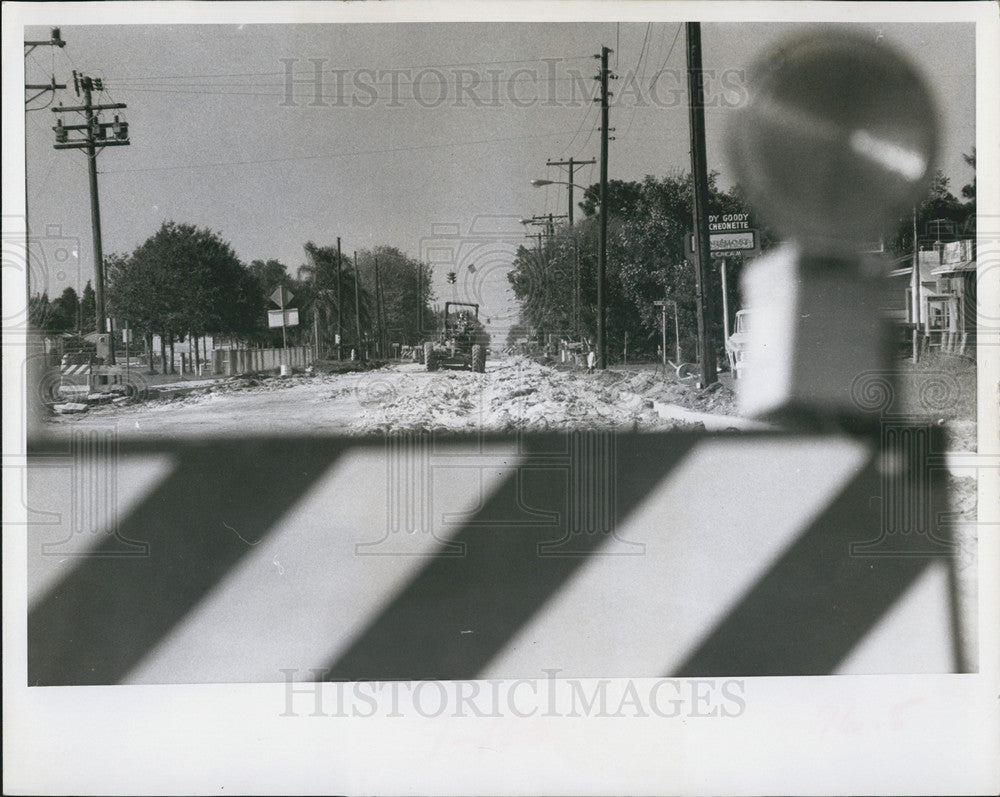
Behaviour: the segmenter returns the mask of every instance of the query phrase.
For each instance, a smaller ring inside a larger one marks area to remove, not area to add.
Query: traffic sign
[[[268,324],[269,328],[273,328],[285,326],[295,326],[299,325],[299,317],[297,308],[293,308],[282,310],[268,310]]]
[[[291,301],[294,297],[290,290],[280,285],[270,296],[271,301],[283,308]]]

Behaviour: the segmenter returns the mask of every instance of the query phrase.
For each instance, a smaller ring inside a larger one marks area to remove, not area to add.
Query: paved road
[[[413,383],[434,377],[415,365],[401,365],[375,372],[297,377],[281,380],[275,378],[260,380],[258,385],[237,390],[229,389],[221,383],[212,393],[197,392],[168,401],[153,401],[125,407],[96,407],[83,414],[60,416],[52,419],[44,428],[57,434],[73,429],[115,429],[123,438],[166,437],[236,436],[249,434],[310,433],[347,433],[377,397],[370,388],[375,382],[403,390]]]

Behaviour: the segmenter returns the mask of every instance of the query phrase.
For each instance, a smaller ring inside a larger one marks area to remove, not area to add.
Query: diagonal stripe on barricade
[[[872,509],[873,489],[880,481],[873,458],[752,587],[733,610],[713,628],[688,657],[668,675],[676,677],[824,675],[832,673],[880,619],[926,569],[940,559],[916,548],[911,555],[878,556],[852,555],[851,546],[869,540],[880,527],[878,508]]]
[[[29,684],[51,685],[268,680],[286,666],[303,676],[355,680],[536,676],[544,664],[584,677],[653,676],[663,671],[693,676],[832,673],[861,649],[867,670],[911,671],[908,658],[871,638],[899,606],[912,604],[911,588],[929,568],[947,565],[947,541],[935,536],[941,484],[923,479],[921,466],[867,440],[825,436],[668,434],[644,435],[588,432],[491,439],[414,437],[389,446],[386,439],[349,438],[133,443],[96,451],[116,467],[69,460],[98,478],[137,482],[136,459],[155,453],[174,468],[112,496],[125,516],[113,534],[74,521],[35,536],[28,581],[38,589],[28,611]],[[947,640],[923,631],[918,636],[937,649],[935,671],[947,671]],[[145,544],[148,556],[121,556],[120,538]],[[33,449],[32,467],[65,450],[51,446]],[[75,551],[85,534],[102,531],[101,543]],[[71,521],[64,501],[55,507]]]
[[[27,641],[29,685],[78,685],[115,683],[216,584],[258,542],[344,450],[344,441],[330,440],[302,444],[296,464],[263,443],[176,447],[177,464],[173,471],[119,526],[126,536],[149,544],[148,556],[126,558],[100,555],[117,541],[110,537],[62,579],[29,611]]]
[[[586,561],[614,537],[610,530],[596,530],[574,536],[571,554],[561,553],[551,527],[512,524],[500,520],[522,501],[517,476],[507,479],[469,522],[451,538],[464,548],[465,556],[433,559],[405,586],[351,645],[330,664],[326,677],[333,680],[473,679]],[[664,447],[662,438],[633,436],[616,452],[618,468],[614,480],[615,522],[622,520],[659,484],[699,440],[695,435],[675,434]],[[532,485],[539,495],[565,490],[565,471],[541,469],[533,476]],[[552,449],[552,436],[525,437],[526,456]],[[566,525],[565,512],[560,525]]]

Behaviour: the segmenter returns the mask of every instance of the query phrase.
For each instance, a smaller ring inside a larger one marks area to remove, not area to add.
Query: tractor
[[[485,370],[486,351],[481,325],[478,320],[479,304],[453,302],[446,302],[443,319],[443,327],[436,341],[428,341],[423,344],[423,361],[428,371],[435,371],[441,368],[463,370],[471,370],[482,374]]]

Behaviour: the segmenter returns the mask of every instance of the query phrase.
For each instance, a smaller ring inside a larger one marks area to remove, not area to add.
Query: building
[[[885,313],[908,329],[918,328],[924,349],[937,349],[949,353],[963,353],[970,347],[975,347],[977,318],[976,305],[976,258],[975,241],[970,239],[946,243],[936,242],[932,249],[918,251],[919,292],[914,297],[913,265],[895,269],[888,274],[889,289]]]

